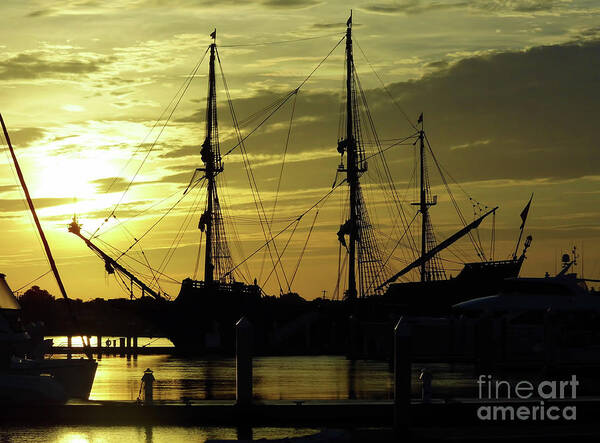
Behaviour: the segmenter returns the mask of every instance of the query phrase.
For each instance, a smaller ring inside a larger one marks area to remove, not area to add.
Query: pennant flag
[[[350,16],[348,19],[346,25],[349,26],[352,24],[352,10]]]
[[[531,201],[532,201],[533,193],[528,203],[523,210],[520,215],[521,219],[522,219],[522,223],[520,227],[520,229],[523,229],[527,218],[530,207]]]
[[[418,119],[417,123],[422,123],[423,121],[423,113],[421,113]]]
[[[216,28],[210,35],[210,36],[212,39],[216,39]]]

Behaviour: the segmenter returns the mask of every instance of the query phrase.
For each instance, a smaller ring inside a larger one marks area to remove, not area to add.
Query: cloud
[[[291,9],[302,9],[316,5],[322,3],[318,0],[263,0],[259,2],[262,5],[267,7]]]
[[[112,193],[125,191],[129,185],[129,181],[121,177],[109,177],[93,180],[91,183],[98,186],[97,192],[102,193],[107,193],[112,192]]]
[[[222,0],[218,2],[211,0],[112,0],[108,2],[103,2],[92,0],[38,0],[33,2],[34,6],[25,16],[33,19],[48,16],[73,15],[92,15],[116,13],[126,10],[131,10],[153,8],[203,9],[212,8],[252,6],[262,6],[266,8],[283,9],[303,9],[320,4],[321,0]]]
[[[473,6],[485,10],[497,12],[511,11],[529,13],[548,12],[572,6],[571,4],[571,0],[484,0],[482,1],[473,2]]]
[[[424,111],[428,136],[439,160],[460,181],[498,179],[547,178],[554,179],[597,175],[600,169],[597,153],[597,122],[600,118],[600,81],[597,74],[600,70],[600,40],[534,47],[523,51],[483,53],[446,64],[441,64],[420,79],[390,84],[387,89],[414,119]],[[311,152],[335,152],[340,102],[340,95],[331,93],[301,91],[298,98],[288,151],[289,157],[311,161],[309,170],[315,179],[315,186],[323,186],[325,181],[330,181],[335,171],[336,159],[321,155],[318,160],[309,156]],[[263,160],[266,166],[283,153],[291,109],[285,107],[247,140],[246,145],[250,156],[268,155]],[[381,88],[365,91],[380,137],[408,135],[413,131],[408,124],[401,125],[402,117]],[[277,96],[267,91],[260,91],[255,97],[234,101],[239,116],[247,116],[254,110],[264,107]],[[397,148],[386,153],[387,160],[399,171],[400,162],[411,159],[410,148]],[[289,176],[301,181],[305,166],[290,166]],[[261,168],[261,176],[274,178],[278,173],[277,167]],[[173,157],[186,155],[193,150],[191,146],[174,151]],[[221,140],[221,149],[224,153],[235,141]],[[302,116],[311,116],[309,120],[302,120]],[[235,168],[227,167],[229,175]]]
[[[322,30],[323,29],[331,29],[342,30],[346,28],[346,22],[336,22],[332,23],[314,23],[310,28]],[[358,28],[363,26],[362,24],[358,23],[353,23],[352,26],[354,28]]]
[[[19,187],[16,185],[0,185],[0,193],[6,193],[14,191],[18,189]]]
[[[119,220],[122,220],[141,216],[143,211],[156,202],[149,200],[137,200],[132,202],[124,202],[119,205],[116,214]],[[85,212],[84,217],[85,220],[102,220],[107,218],[111,213],[113,207],[102,209],[101,210]],[[50,220],[58,221],[60,222],[64,220],[64,215],[53,216],[45,217],[45,219]],[[155,217],[154,213],[150,212],[145,214],[146,216]],[[93,233],[94,228],[88,227]],[[83,225],[88,223],[81,223]]]
[[[500,15],[509,13],[521,15],[542,14],[555,13],[559,11],[564,11],[572,6],[570,0],[480,0],[458,1],[414,0],[389,0],[369,4],[361,9],[369,12],[383,14],[402,14],[406,15],[426,13],[432,11],[438,11],[450,9],[467,9],[473,11],[500,14]]]
[[[91,181],[90,183],[97,186],[97,192],[105,194],[106,193],[121,193],[127,190],[131,186],[137,186],[147,184],[152,184],[156,181],[136,181],[130,184],[130,180],[122,177],[105,177],[107,178],[102,178]]]
[[[110,62],[112,58],[89,54],[75,54],[67,50],[55,50],[48,49],[44,50],[37,50],[25,51],[15,54],[9,56],[0,61],[0,80],[31,79],[53,77],[57,77],[61,78],[85,75],[99,71],[101,67]]]
[[[468,2],[427,1],[419,0],[395,0],[385,2],[371,3],[363,8],[365,11],[384,14],[417,14],[427,12],[432,10],[453,9],[469,6]]]
[[[190,156],[195,155],[199,155],[200,149],[200,145],[184,145],[177,148],[170,148],[167,150],[163,150],[159,157],[163,158],[177,158]]]
[[[27,205],[25,201],[20,199],[0,199],[0,212],[17,212],[24,211],[28,210]],[[71,198],[34,198],[33,200],[34,206],[38,209],[63,205],[66,204],[71,204],[74,200]]]
[[[596,40],[600,39],[600,26],[596,26],[594,27],[590,27],[582,29],[575,32],[575,36],[574,40]]]
[[[596,123],[600,117],[600,85],[597,73],[600,69],[600,40],[536,47],[523,51],[496,53],[464,59],[430,73],[418,80],[393,84],[388,87],[402,105],[416,116],[418,111],[423,110],[429,135],[442,160],[449,164],[451,170],[459,170],[464,178],[578,177],[597,174],[599,168],[597,160]],[[484,143],[486,149],[457,149]],[[383,101],[377,100],[376,105],[384,110]]]
[[[464,149],[468,149],[476,147],[485,146],[490,144],[491,140],[487,139],[482,139],[484,140],[478,140],[471,142],[465,143],[458,145],[450,146],[449,148],[451,151],[456,150]]]
[[[46,134],[46,131],[40,128],[32,127],[24,127],[26,128],[14,129],[9,129],[9,134],[11,141],[12,145],[16,148],[28,147],[33,144],[33,142],[43,139]]]

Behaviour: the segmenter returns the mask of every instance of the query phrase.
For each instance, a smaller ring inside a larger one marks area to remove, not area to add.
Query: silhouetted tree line
[[[22,308],[21,317],[23,323],[44,322],[46,335],[84,334],[95,335],[125,335],[129,333],[135,333],[139,335],[160,335],[161,316],[165,310],[163,304],[150,297],[132,300],[126,299],[108,299],[98,298],[85,302],[80,299],[73,299],[67,300],[55,297],[46,290],[37,286],[33,286],[17,298]]]

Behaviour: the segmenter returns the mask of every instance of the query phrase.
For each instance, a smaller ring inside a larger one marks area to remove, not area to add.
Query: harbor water
[[[303,400],[310,399],[333,400],[357,399],[364,400],[382,400],[393,399],[393,372],[389,362],[372,360],[350,360],[342,356],[286,356],[282,357],[255,357],[253,363],[254,398],[258,400]],[[90,397],[93,400],[115,400],[132,401],[137,399],[144,369],[150,368],[156,377],[154,399],[164,401],[213,400],[233,400],[235,396],[235,359],[218,357],[206,358],[187,358],[170,354],[126,356],[110,354],[110,346],[98,362],[98,368]],[[433,385],[437,392],[450,396],[474,396],[476,387],[472,367],[463,365],[429,364],[428,368],[434,373]],[[138,337],[138,347],[169,347],[173,344],[166,338]],[[413,364],[413,394],[418,397],[420,390],[418,374],[422,368]],[[67,337],[52,337],[55,346],[67,346]],[[81,337],[72,337],[72,347],[82,346]],[[110,340],[111,345],[119,342],[119,337],[103,337],[101,341]],[[91,346],[97,346],[97,337],[91,337]],[[83,358],[82,354],[72,358]]]
[[[391,399],[393,395],[393,374],[388,362],[368,360],[351,361],[341,356],[290,356],[284,357],[256,357],[253,362],[254,382],[254,397],[258,400],[356,399]],[[235,360],[231,358],[187,358],[171,355],[143,355],[124,357],[108,354],[98,360],[98,368],[90,397],[91,400],[136,401],[140,392],[140,380],[146,368],[152,369],[156,378],[154,396],[157,401],[230,400],[235,399]],[[239,430],[234,427],[209,426],[127,426],[60,425],[47,427],[9,426],[0,429],[0,442],[16,443],[45,441],[51,443],[100,443],[117,441],[121,443],[138,442],[157,443],[178,441],[237,440]],[[433,365],[437,387],[473,389],[474,383],[468,368],[451,368],[447,365]],[[253,440],[299,437],[315,434],[323,430],[316,428],[256,427],[252,429]],[[417,368],[415,368],[413,392],[417,396],[419,391]],[[62,338],[55,338],[55,344],[63,345]],[[140,338],[140,346],[151,341]],[[71,358],[85,358],[82,354]],[[77,345],[77,340],[73,337],[73,345]],[[157,346],[167,346],[164,341]],[[52,358],[66,358],[62,355]]]
[[[55,426],[33,427],[11,426],[0,428],[0,440],[4,443],[31,443],[35,442],[56,443],[108,443],[112,442],[127,443],[147,443],[202,442],[209,440],[236,440],[239,432],[233,427],[211,427],[207,426],[199,427],[161,426]],[[320,431],[316,429],[306,428],[287,428],[257,427],[252,430],[253,440],[297,437],[315,434]]]

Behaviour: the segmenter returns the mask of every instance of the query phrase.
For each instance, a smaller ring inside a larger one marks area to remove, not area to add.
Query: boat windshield
[[[502,292],[508,295],[550,295],[573,296],[577,294],[577,291],[570,285],[560,281],[540,279],[538,280],[524,280],[517,279],[513,280],[506,280],[503,284]]]

